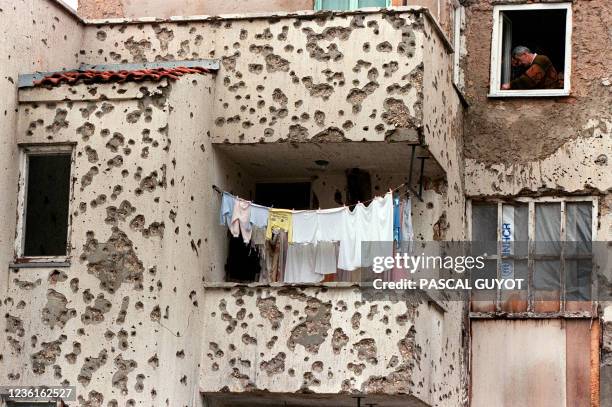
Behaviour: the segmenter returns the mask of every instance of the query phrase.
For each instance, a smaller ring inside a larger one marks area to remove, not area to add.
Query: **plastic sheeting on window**
[[[576,242],[572,244],[568,244],[568,250],[566,250],[568,254],[590,254],[592,251],[592,202],[573,202],[566,204],[566,240],[569,242]]]
[[[537,255],[554,256],[560,256],[561,252],[561,233],[560,229],[561,221],[561,203],[538,203],[535,207],[535,250]]]

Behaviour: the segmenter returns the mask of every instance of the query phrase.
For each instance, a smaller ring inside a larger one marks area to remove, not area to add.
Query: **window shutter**
[[[349,0],[317,0],[318,9],[323,10],[346,10],[350,9],[350,5],[351,1]]]
[[[379,7],[383,8],[384,7],[388,7],[388,3],[390,3],[386,0],[358,0],[358,6],[359,8],[372,7]]]

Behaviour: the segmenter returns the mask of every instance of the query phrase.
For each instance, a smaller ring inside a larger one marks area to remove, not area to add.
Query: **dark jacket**
[[[537,55],[528,70],[518,78],[511,81],[510,84],[511,89],[558,89],[562,87],[557,71],[548,57],[543,55]]]

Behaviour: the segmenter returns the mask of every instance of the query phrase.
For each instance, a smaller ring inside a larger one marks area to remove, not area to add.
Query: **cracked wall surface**
[[[297,289],[291,294],[279,288],[266,288],[254,295],[232,288],[230,293],[211,288],[205,294],[203,282],[223,281],[227,250],[223,227],[217,226],[219,203],[212,184],[251,199],[257,180],[246,168],[216,151],[214,144],[229,142],[245,144],[283,141],[329,143],[368,141],[417,141],[424,137],[440,166],[450,171],[446,179],[426,179],[423,203],[413,199],[416,238],[423,240],[462,237],[462,206],[458,156],[444,151],[444,145],[460,144],[458,100],[443,67],[450,63],[450,56],[423,11],[399,10],[381,13],[330,13],[282,18],[209,20],[180,23],[86,25],[84,40],[74,34],[60,66],[40,64],[40,69],[71,67],[81,63],[120,63],[174,59],[221,58],[221,69],[217,75],[188,75],[175,82],[63,86],[22,90],[16,119],[16,98],[6,114],[15,124],[6,163],[11,163],[4,191],[17,197],[17,143],[76,143],[72,174],[70,266],[65,268],[7,268],[0,304],[6,336],[1,345],[0,376],[10,384],[76,384],[81,406],[157,405],[198,406],[201,385],[231,381],[231,391],[250,390],[340,392],[362,389],[372,393],[409,393],[430,404],[457,406],[464,398],[461,306],[447,304],[446,311],[424,301],[411,311],[403,303],[361,303],[352,289],[326,288]],[[341,172],[312,176],[313,190],[321,206],[336,206],[347,199],[346,174]],[[374,195],[406,181],[406,169],[392,173],[383,162],[370,170]],[[1,213],[13,227],[3,231],[3,264],[12,262],[16,200],[2,201],[9,207]],[[234,329],[222,338],[207,341],[208,325]],[[209,362],[209,354],[249,354],[241,362],[222,355]],[[309,363],[295,359],[301,353],[312,355]],[[24,72],[21,61],[11,69]],[[428,64],[439,68],[425,72]],[[220,308],[214,317],[208,311]]]
[[[220,58],[222,68],[216,82],[214,113],[215,126],[210,129],[214,142],[249,143],[284,141],[383,141],[398,138],[396,129],[405,128],[413,130],[412,139],[422,126],[422,110],[423,36],[424,14],[417,10],[399,9],[382,13],[311,13],[295,18],[268,17],[250,20],[240,19],[211,19],[185,24],[114,24],[87,28],[82,61],[115,63],[204,58]]]
[[[96,19],[114,17],[151,17],[164,18],[174,16],[205,15],[234,14],[287,11],[312,10],[314,6],[314,0],[262,0],[254,1],[242,0],[230,2],[219,0],[187,1],[183,0],[114,0],[110,1],[90,0],[80,0],[78,10],[79,14],[85,18]]]
[[[606,18],[612,10],[610,1],[574,1],[573,7],[572,66],[571,93],[569,97],[487,99],[493,7],[494,1],[480,0],[466,5],[466,33],[467,55],[465,62],[467,75],[466,96],[471,104],[465,127],[466,186],[468,195],[509,195],[554,190],[570,193],[591,192],[604,193],[612,187],[609,158],[612,153],[612,114],[609,108],[612,101],[610,79],[612,73],[608,62],[612,56],[612,51]]]
[[[612,96],[610,60],[612,56],[608,17],[612,11],[612,4],[607,1],[576,1],[572,3],[573,19],[571,92],[569,97],[523,98],[488,98],[491,36],[494,1],[479,0],[466,3],[466,26],[465,37],[467,52],[463,62],[466,70],[466,96],[470,104],[465,123],[465,186],[467,195],[480,198],[488,197],[594,195],[599,201],[596,240],[609,242],[612,238],[612,218],[610,207],[612,180],[610,161],[612,154]],[[609,384],[611,375],[609,352],[611,309],[610,303],[604,302],[599,304],[602,311],[603,350],[601,364],[601,405],[611,404],[612,396]],[[601,283],[606,291],[612,279],[611,271],[603,269]]]
[[[209,121],[210,105],[205,99],[212,91],[212,76],[192,75],[182,81],[115,85],[80,85],[62,88],[64,97],[53,102],[50,95],[59,90],[36,88],[22,92],[18,137],[19,143],[56,143],[75,142],[75,159],[72,167],[74,186],[70,202],[72,226],[70,246],[71,263],[69,268],[12,269],[7,272],[10,280],[1,300],[8,329],[0,368],[3,382],[14,384],[68,384],[77,386],[80,405],[95,406],[139,405],[146,401],[155,405],[195,405],[200,341],[199,326],[203,271],[209,267],[207,217],[197,215],[211,212],[211,190],[196,186],[202,181],[193,175],[201,170],[208,175],[214,174],[210,142],[204,130]],[[204,100],[194,104],[192,97]]]
[[[429,405],[459,405],[462,395],[461,385],[454,370],[461,365],[461,355],[453,343],[457,321],[451,321],[449,315],[434,309],[426,301],[415,299],[392,301],[366,301],[357,288],[289,287],[280,288],[262,287],[237,287],[230,289],[210,288],[205,291],[207,317],[204,321],[204,347],[200,382],[204,392],[239,392],[250,391],[331,393],[362,392],[373,394],[411,394]],[[224,335],[213,334],[224,331]]]
[[[198,406],[198,390],[236,392],[262,390],[295,392],[307,390],[329,393],[362,390],[372,393],[411,394],[425,402],[438,400],[435,405],[457,405],[463,394],[460,369],[463,353],[458,342],[451,339],[459,336],[463,325],[452,303],[446,313],[424,301],[418,304],[360,301],[361,296],[351,289],[315,288],[309,290],[272,288],[227,291],[214,289],[204,290],[203,281],[222,281],[225,256],[225,229],[217,224],[219,199],[210,187],[213,183],[248,196],[255,184],[238,166],[216,152],[206,129],[214,125],[209,103],[199,102],[214,93],[213,76],[190,75],[174,82],[63,86],[59,88],[22,90],[18,135],[19,143],[76,143],[73,170],[74,185],[70,203],[72,226],[70,246],[72,263],[68,268],[12,269],[3,305],[7,333],[0,373],[11,383],[77,385],[80,405],[136,405],[148,402]],[[447,188],[429,182],[425,187],[424,202],[413,201],[415,235],[420,241],[441,238],[435,226],[447,211]],[[336,198],[346,199],[344,174],[320,176],[312,185],[323,206],[337,206]],[[405,174],[386,174],[372,173],[374,193],[405,180]],[[312,354],[310,364],[295,358],[298,353]],[[227,334],[223,338],[207,336],[220,330],[219,323]]]

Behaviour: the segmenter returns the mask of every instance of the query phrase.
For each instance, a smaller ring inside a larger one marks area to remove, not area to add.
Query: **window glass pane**
[[[560,268],[560,261],[550,261],[536,261],[535,263],[533,285],[536,290],[551,291],[559,290],[560,286],[559,270]]]
[[[591,259],[582,259],[580,260],[568,260],[565,262],[566,276],[566,280],[565,284],[566,288],[566,301],[590,301],[591,297],[591,279],[593,264]]]
[[[386,0],[359,0],[358,3],[358,7],[362,8],[369,7],[386,7],[387,3]]]
[[[477,241],[497,241],[497,205],[474,205],[472,209],[472,240]]]
[[[518,289],[518,282],[515,290],[501,290],[501,305],[502,311],[511,312],[523,312],[527,311],[528,293],[527,287],[528,285],[528,262],[525,260],[511,260],[513,276],[509,277],[517,280],[522,278],[521,287],[522,288]]]
[[[350,9],[350,0],[321,0],[321,9],[324,10],[346,10]]]
[[[535,206],[535,230],[536,254],[543,255],[560,255],[560,214],[561,203],[537,203]]]
[[[476,281],[481,279],[486,280],[497,279],[497,260],[484,260],[485,267],[481,269],[476,268],[472,269],[470,275],[472,288],[476,285]],[[472,301],[478,301],[491,302],[496,300],[496,295],[497,291],[494,289],[473,289],[471,292]],[[473,311],[476,311],[473,306]]]
[[[568,202],[566,205],[566,240],[573,243],[568,243],[566,252],[568,255],[583,254],[587,254],[591,253],[592,225],[592,202]]]
[[[497,204],[491,205],[473,205],[472,210],[472,241],[475,243],[473,247],[475,255],[480,255],[484,253],[491,255],[495,255],[497,252]]]
[[[534,293],[534,308],[536,312],[555,312],[560,310],[560,261],[535,261],[533,283]]]
[[[57,256],[66,255],[67,239],[69,194],[70,186],[70,172],[71,156],[67,154],[60,155],[29,155],[28,160],[27,181],[27,197],[25,223],[25,235],[24,256]]]

